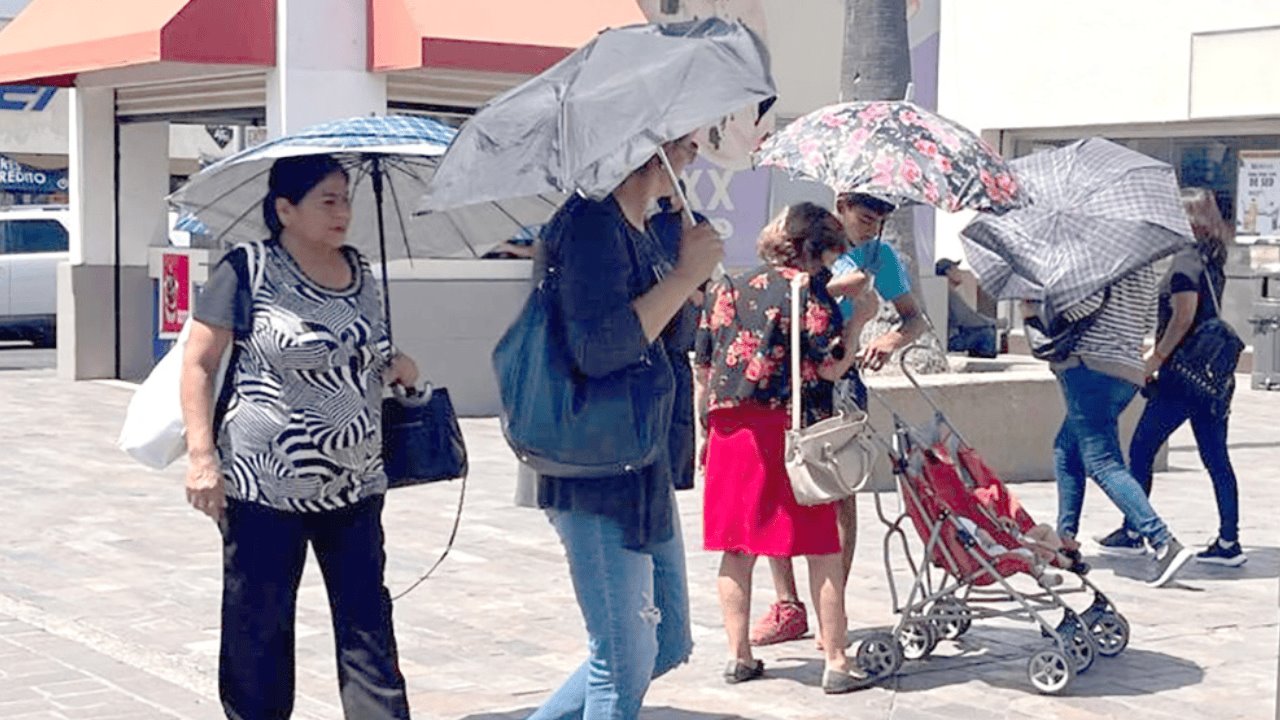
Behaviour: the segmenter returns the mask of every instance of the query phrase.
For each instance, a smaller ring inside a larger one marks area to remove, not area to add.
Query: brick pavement
[[[1,372],[0,504],[10,509],[0,530],[0,718],[215,718],[219,577],[219,542],[212,525],[184,507],[179,467],[159,474],[134,465],[111,445],[129,392],[103,383],[62,384],[48,372]],[[663,720],[873,718],[1269,718],[1274,716],[1280,531],[1271,520],[1280,495],[1273,478],[1280,463],[1280,395],[1241,391],[1230,436],[1242,486],[1242,534],[1252,559],[1239,571],[1190,566],[1178,588],[1150,591],[1138,581],[1146,567],[1139,561],[1097,559],[1094,577],[1134,625],[1132,646],[1120,659],[1102,660],[1061,699],[1036,695],[1025,678],[1026,657],[1043,642],[1028,624],[978,624],[960,643],[943,643],[932,660],[908,665],[896,686],[825,698],[817,687],[822,665],[810,639],[763,650],[770,679],[729,688],[718,679],[725,651],[714,587],[717,558],[698,549],[700,497],[681,495],[689,558],[696,650],[693,661],[654,684],[644,717]],[[417,718],[522,719],[583,658],[583,633],[555,536],[539,513],[511,507],[512,462],[493,421],[464,421],[473,473],[457,548],[434,578],[396,606],[402,660]],[[393,592],[408,585],[439,551],[453,519],[459,485],[452,484],[394,492],[387,511],[388,579]],[[309,566],[300,596],[297,719],[339,718],[331,630],[319,573]],[[1199,544],[1215,531],[1212,493],[1186,429],[1173,438],[1172,471],[1158,476],[1155,504],[1185,542]],[[881,559],[882,529],[864,500],[860,544],[848,600],[854,635],[893,621]],[[1117,515],[1095,487],[1091,489],[1083,523],[1087,533],[1110,529]],[[1036,517],[1051,520],[1055,501],[1051,484],[1018,485],[1018,493]],[[768,600],[768,573],[757,572],[758,607]]]

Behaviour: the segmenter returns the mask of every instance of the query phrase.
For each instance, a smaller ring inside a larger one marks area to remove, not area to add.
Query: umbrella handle
[[[680,200],[684,215],[690,226],[698,224],[696,220],[686,194],[661,143],[657,149],[657,155],[668,176],[675,193]],[[727,274],[723,263],[717,263],[711,279],[718,282]]]

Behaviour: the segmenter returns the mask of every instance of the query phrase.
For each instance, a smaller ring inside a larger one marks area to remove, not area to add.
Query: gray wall
[[[391,286],[394,343],[417,362],[424,379],[438,386],[447,387],[457,412],[464,416],[497,416],[500,410],[496,384],[490,360],[493,347],[522,307],[530,288],[528,279],[531,265],[528,261],[489,260],[423,263],[413,272],[393,266]]]
[[[1047,367],[1036,370],[1015,370],[921,376],[919,381],[971,447],[976,449],[1003,481],[1051,480],[1054,476],[1053,442],[1066,412],[1058,383]],[[867,381],[873,395],[869,408],[872,425],[884,438],[891,437],[893,411],[917,427],[927,427],[934,413],[921,393],[914,389],[906,378],[899,376],[872,377]],[[1139,395],[1122,416],[1120,425],[1122,446],[1127,453],[1128,444],[1145,404]],[[875,487],[885,489],[894,487],[889,462],[881,460],[874,476]],[[1167,449],[1162,449],[1156,461],[1156,471],[1167,469]],[[1051,524],[1052,518],[1040,519]]]

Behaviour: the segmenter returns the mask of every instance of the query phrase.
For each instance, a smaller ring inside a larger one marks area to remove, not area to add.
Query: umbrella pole
[[[388,340],[393,346],[391,310],[390,301],[388,266],[383,208],[384,200],[383,169],[380,156],[372,155],[371,160],[371,173],[370,177],[374,194],[381,266],[384,314]]]
[[[668,176],[674,192],[680,201],[685,218],[689,226],[697,225],[696,220],[686,194],[682,188],[678,177],[663,147],[659,145],[657,149],[657,155]],[[711,278],[718,281],[727,274],[723,263],[718,263]]]

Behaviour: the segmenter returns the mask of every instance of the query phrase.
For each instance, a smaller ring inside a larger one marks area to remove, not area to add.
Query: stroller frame
[[[904,660],[927,659],[941,640],[956,640],[967,632],[974,621],[1002,618],[1033,623],[1051,643],[1030,656],[1027,669],[1029,681],[1042,694],[1064,693],[1078,675],[1090,670],[1097,656],[1114,657],[1123,652],[1129,641],[1129,625],[1106,595],[1083,574],[1069,573],[1079,581],[1066,588],[1055,587],[1040,560],[1011,570],[997,556],[988,557],[975,534],[966,529],[955,509],[932,488],[924,471],[925,456],[939,451],[879,393],[868,393],[892,414],[894,427],[891,441],[874,432],[873,440],[884,448],[892,463],[896,489],[902,509],[892,517],[880,492],[874,496],[877,517],[887,529],[883,542],[883,561],[894,613],[900,617],[892,631],[874,633],[861,643],[856,653],[859,665],[879,682],[896,675]],[[967,448],[971,447],[904,362],[914,347],[904,351],[899,361],[905,376],[934,411],[934,421]],[[896,538],[911,574],[910,585],[901,593],[892,560]],[[923,558],[918,563],[903,523],[912,522],[923,541]],[[1091,592],[1092,603],[1078,614],[1063,597]],[[1020,591],[1011,576],[1026,573],[1037,580],[1035,591]],[[1046,616],[1061,610],[1062,620],[1055,625]],[[939,510],[934,518],[928,510],[930,504]]]

